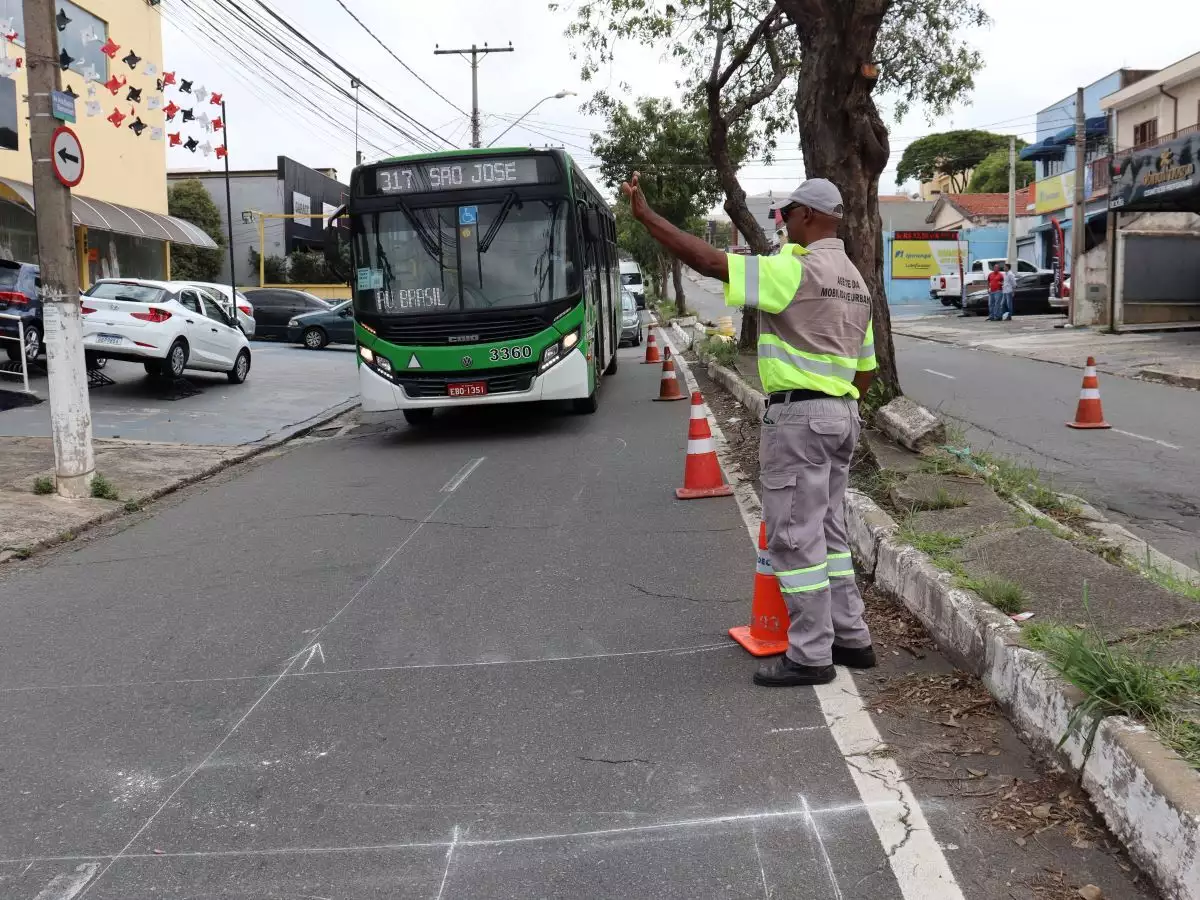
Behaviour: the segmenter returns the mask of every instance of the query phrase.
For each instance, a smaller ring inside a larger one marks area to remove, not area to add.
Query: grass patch
[[[91,484],[91,496],[94,498],[115,501],[119,499],[116,487],[106,478],[100,474],[95,474]]]
[[[720,365],[727,367],[731,367],[736,364],[739,354],[735,340],[724,340],[716,336],[708,336],[700,345],[699,350],[701,354],[710,357]]]
[[[1068,732],[1060,744],[1087,719],[1091,721],[1086,743],[1089,751],[1102,718],[1111,715],[1126,715],[1150,726],[1194,768],[1200,769],[1200,666],[1157,666],[1120,649],[1110,648],[1096,630],[1043,624],[1029,624],[1022,632],[1027,645],[1043,652],[1054,669],[1086,695],[1086,699],[1072,714]]]
[[[919,531],[910,522],[901,526],[896,535],[902,541],[910,544],[928,556],[936,567],[959,576],[966,575],[962,565],[952,554],[954,550],[962,549],[968,538],[951,535],[938,531]]]
[[[861,398],[859,406],[861,418],[866,422],[871,422],[877,410],[899,396],[899,392],[885,383],[882,379],[876,378],[871,384],[865,397]]]
[[[962,577],[957,581],[960,587],[973,591],[987,602],[1006,614],[1011,615],[1024,611],[1028,603],[1028,598],[1021,587],[1013,581],[993,575],[975,577]]]
[[[34,480],[33,487],[33,493],[40,495],[48,495],[55,492],[55,484],[53,479],[47,476],[40,476]]]
[[[1182,576],[1170,569],[1158,566],[1153,560],[1148,549],[1144,560],[1137,563],[1126,560],[1128,566],[1167,591],[1183,596],[1194,601],[1200,602],[1200,584]]]
[[[130,513],[139,512],[142,508],[141,503],[135,500],[130,500],[125,503],[123,508],[125,512]]]
[[[21,560],[25,560],[31,557],[33,553],[33,549],[29,547],[22,547],[18,548],[15,548],[13,552],[16,559]]]
[[[939,488],[933,497],[915,503],[914,508],[924,511],[933,511],[960,508],[967,506],[968,502],[959,495],[953,495],[944,488]]]

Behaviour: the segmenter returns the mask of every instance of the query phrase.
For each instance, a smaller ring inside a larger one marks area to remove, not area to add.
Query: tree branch
[[[772,79],[757,90],[753,91],[744,97],[728,111],[727,120],[731,123],[735,122],[756,105],[773,95],[783,82],[787,75],[787,70],[780,58],[774,36],[767,36],[766,41],[767,53],[771,62],[773,73]]]
[[[767,32],[772,22],[780,13],[780,7],[776,3],[769,12],[749,35],[740,50],[731,57],[729,64],[718,80],[717,85],[718,90],[723,89],[728,81],[749,56],[757,43]],[[719,32],[719,41],[725,32]]]

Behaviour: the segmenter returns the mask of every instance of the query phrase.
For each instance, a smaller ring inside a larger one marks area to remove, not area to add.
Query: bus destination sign
[[[463,190],[501,186],[520,186],[556,181],[556,177],[546,177],[539,169],[539,159],[535,157],[503,157],[499,158],[477,158],[448,161],[431,160],[399,167],[379,168],[375,173],[377,194],[404,194],[454,190]]]

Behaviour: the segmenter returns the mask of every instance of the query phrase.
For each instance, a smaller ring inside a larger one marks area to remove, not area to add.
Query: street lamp
[[[527,117],[543,103],[551,99],[560,99],[570,96],[577,96],[576,92],[564,89],[552,95],[543,98],[536,103],[527,111],[513,122],[498,136],[488,143],[488,147],[492,146],[514,127]]]

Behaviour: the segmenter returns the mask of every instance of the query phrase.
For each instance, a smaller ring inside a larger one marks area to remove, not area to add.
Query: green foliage
[[[1028,599],[1023,589],[1013,581],[993,575],[986,575],[975,577],[960,577],[957,582],[959,586],[977,593],[987,602],[1006,614],[1012,615],[1023,611],[1027,607]]]
[[[1085,723],[1089,724],[1087,742],[1089,749],[1102,718],[1111,715],[1126,715],[1149,725],[1194,768],[1200,769],[1200,670],[1197,666],[1158,666],[1123,650],[1108,646],[1098,630],[1032,624],[1024,629],[1023,636],[1028,645],[1045,653],[1052,667],[1087,696],[1072,714],[1069,730],[1060,743]]]
[[[287,271],[291,283],[300,284],[345,284],[345,273],[349,272],[349,244],[343,245],[345,258],[341,267],[343,274],[340,278],[328,264],[323,252],[309,251],[295,251],[287,256]]]
[[[725,340],[715,336],[708,336],[700,345],[699,349],[701,354],[711,358],[720,366],[731,367],[736,364],[739,354],[736,343],[731,340]]]
[[[139,512],[142,508],[141,503],[135,500],[129,500],[124,505],[125,512],[130,513]]]
[[[1149,546],[1147,546],[1145,558],[1136,562],[1127,561],[1128,565],[1164,589],[1196,601],[1200,601],[1200,584],[1181,575],[1173,570],[1157,565],[1151,556]]]
[[[33,484],[33,492],[38,495],[48,495],[55,493],[55,484],[53,479],[47,476],[41,476],[36,478]]]
[[[1009,162],[1007,149],[994,150],[974,168],[970,181],[966,188],[966,193],[1007,193],[1009,186]],[[1019,190],[1035,180],[1035,168],[1033,162],[1018,159],[1016,163],[1016,185]],[[1027,143],[1019,139],[1016,141],[1018,151]]]
[[[290,281],[288,265],[288,260],[282,257],[272,255],[266,257],[263,266],[263,282],[267,284],[284,284]],[[259,252],[253,248],[249,249],[249,258],[255,281],[260,267]]]
[[[116,487],[103,475],[98,473],[94,475],[91,484],[91,496],[97,499],[112,500],[114,501],[119,499]]]
[[[959,193],[966,189],[966,173],[978,166],[993,152],[1002,150],[1007,154],[1009,136],[978,130],[957,130],[929,135],[912,142],[905,149],[896,170],[897,184],[912,180],[925,183],[940,175],[949,177],[952,192]],[[1003,189],[1007,191],[1007,175]]]
[[[198,226],[217,243],[218,249],[199,248],[176,243],[171,247],[171,277],[178,280],[215,281],[219,278],[224,259],[226,240],[222,227],[220,211],[201,181],[197,179],[187,179],[173,184],[168,190],[168,210],[171,215],[184,219]]]

